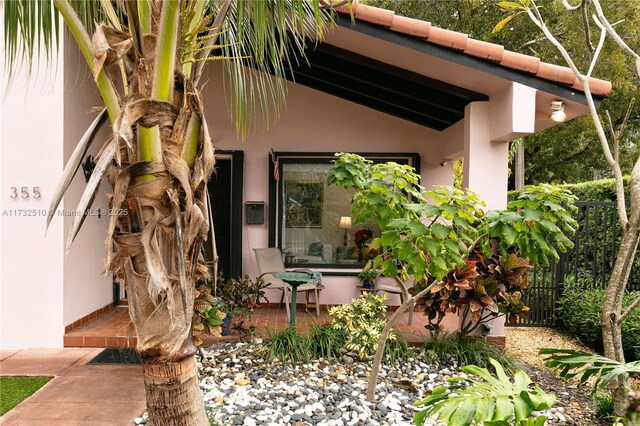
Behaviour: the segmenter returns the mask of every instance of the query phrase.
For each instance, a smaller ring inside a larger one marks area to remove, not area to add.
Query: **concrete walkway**
[[[9,426],[52,425],[68,426],[85,425],[133,425],[133,419],[140,416],[145,410],[145,395],[141,366],[95,365],[86,365],[103,349],[83,348],[62,348],[64,349],[12,350],[0,350],[0,376],[49,376],[54,378],[31,396],[0,418],[0,424]]]

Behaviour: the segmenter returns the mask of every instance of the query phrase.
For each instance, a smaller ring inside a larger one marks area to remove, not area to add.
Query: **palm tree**
[[[243,137],[254,128],[257,107],[266,113],[277,111],[285,95],[286,82],[282,78],[287,63],[304,54],[305,40],[319,40],[332,15],[329,3],[322,0],[26,0],[4,2],[5,52],[8,68],[24,57],[30,63],[43,45],[49,55],[57,46],[58,18],[62,17],[91,70],[105,106],[78,144],[68,163],[49,210],[54,212],[100,127],[109,119],[113,132],[100,149],[93,172],[78,206],[78,212],[90,207],[101,179],[107,175],[113,190],[110,209],[126,209],[129,215],[111,216],[108,231],[107,267],[128,290],[130,317],[137,334],[137,347],[143,366],[150,424],[173,425],[208,424],[198,383],[191,332],[194,283],[208,272],[199,253],[209,231],[206,183],[214,167],[214,152],[205,118],[199,87],[205,63],[220,60],[227,72],[226,82],[238,134]],[[67,239],[67,250],[81,227],[84,216],[76,216]]]

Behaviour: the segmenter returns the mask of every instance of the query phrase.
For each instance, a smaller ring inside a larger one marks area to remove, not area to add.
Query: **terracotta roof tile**
[[[400,16],[396,16],[393,20],[390,29],[394,31],[414,36],[422,39],[426,39],[429,35],[431,27],[431,23],[424,21]]]
[[[355,10],[355,15],[357,19],[372,23],[386,27],[390,27],[391,26],[395,16],[395,13],[392,11],[367,5],[357,4],[358,5],[352,6]]]
[[[436,44],[457,50],[464,51],[469,37],[465,34],[435,27],[431,27],[427,41]]]
[[[468,39],[466,47],[463,52],[469,55],[478,57],[489,60],[494,62],[498,62],[502,59],[504,51],[504,47],[500,45],[477,40],[473,39]]]
[[[557,82],[571,86],[575,83],[576,77],[573,72],[570,68],[543,62],[541,62],[537,73],[536,74],[538,77]]]
[[[589,81],[589,86],[592,93],[610,93],[612,90],[612,83],[608,81],[592,77]],[[584,87],[580,81],[576,79],[575,83],[571,87],[580,91],[584,91]]]
[[[536,74],[540,66],[541,60],[538,58],[511,51],[505,50],[502,57],[499,62],[502,65],[506,67],[523,71],[533,74]]]
[[[434,27],[428,22],[395,15],[393,11],[361,4],[354,0],[351,6],[345,5],[335,8],[339,13],[349,14],[351,9],[357,19],[385,27],[392,31],[416,37],[431,43],[464,52],[465,54],[498,63],[504,67],[522,71],[532,74],[540,78],[570,86],[578,91],[584,89],[573,73],[570,68],[543,62],[538,58],[507,50],[501,45],[475,40],[462,33]],[[595,78],[590,78],[590,89],[593,94],[601,96],[609,96],[613,85],[607,81]]]

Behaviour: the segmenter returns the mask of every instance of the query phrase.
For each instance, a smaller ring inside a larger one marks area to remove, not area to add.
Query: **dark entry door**
[[[231,268],[231,230],[232,172],[232,161],[229,159],[216,159],[216,170],[212,175],[208,183],[208,188],[212,215],[215,233],[215,238],[217,251],[219,258],[218,271],[222,273],[225,278],[231,277],[234,272]],[[207,253],[210,260],[212,255]]]

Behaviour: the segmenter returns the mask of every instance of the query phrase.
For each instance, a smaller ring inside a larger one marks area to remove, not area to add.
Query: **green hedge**
[[[588,289],[579,284],[567,284],[557,304],[559,326],[567,331],[586,345],[602,353],[603,349],[602,345],[601,312],[606,290],[602,288]],[[640,360],[640,309],[636,309],[623,323],[622,328],[623,345],[626,361]],[[640,292],[627,292],[624,298],[623,306],[628,306],[636,299],[640,297]]]
[[[615,179],[601,179],[603,180],[598,180],[574,184],[561,184],[556,186],[561,188],[565,188],[569,190],[576,196],[579,201],[616,201],[615,188]],[[629,176],[624,176],[625,194],[627,201],[629,198]],[[510,201],[517,198],[521,191],[510,191],[508,195]]]

